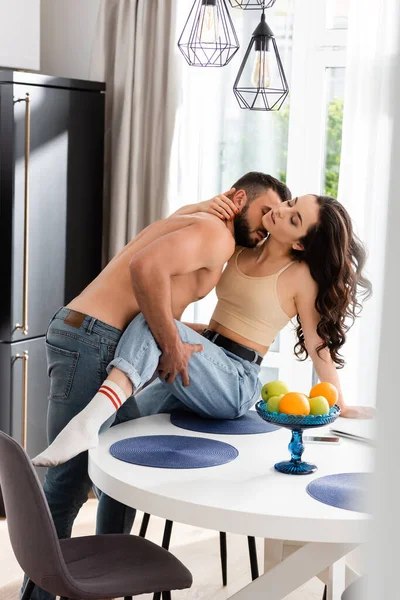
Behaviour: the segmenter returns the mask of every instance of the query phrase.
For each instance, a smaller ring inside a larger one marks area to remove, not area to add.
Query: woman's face
[[[306,235],[310,227],[318,223],[319,217],[319,207],[316,197],[312,195],[304,195],[282,203],[263,216],[263,225],[274,239],[283,244],[287,244],[293,248],[299,250],[303,249],[299,240]]]

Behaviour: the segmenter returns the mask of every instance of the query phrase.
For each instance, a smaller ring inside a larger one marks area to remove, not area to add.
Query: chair
[[[29,578],[25,587],[21,600],[29,600],[36,585],[53,594],[69,600],[97,600],[101,598],[125,597],[125,600],[132,600],[132,596],[148,593],[155,593],[164,600],[170,600],[170,590],[190,588],[193,578],[188,569],[168,551],[140,537],[121,534],[100,535],[58,540],[53,521],[41,485],[26,453],[16,441],[0,431],[0,479],[12,547],[19,564]]]
[[[364,600],[367,596],[367,585],[366,578],[363,576],[348,586],[342,595],[342,600]]]

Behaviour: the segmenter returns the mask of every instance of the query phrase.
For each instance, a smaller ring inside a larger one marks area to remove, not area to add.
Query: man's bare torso
[[[140,311],[132,287],[129,265],[131,258],[158,238],[189,225],[200,219],[210,219],[219,221],[221,225],[221,235],[226,236],[227,244],[232,244],[233,237],[227,234],[227,229],[223,222],[212,216],[204,213],[198,213],[191,215],[179,215],[155,222],[146,228],[120,251],[94,280],[73,300],[68,304],[69,308],[92,316],[114,327],[123,330],[128,324]],[[217,268],[212,270],[205,268],[183,275],[174,275],[171,280],[172,296],[172,309],[174,318],[179,319],[187,306],[191,303],[207,295],[216,285],[221,274],[224,264]]]

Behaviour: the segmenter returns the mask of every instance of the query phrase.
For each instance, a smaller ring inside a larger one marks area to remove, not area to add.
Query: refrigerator
[[[0,428],[20,442],[31,458],[46,447],[46,418],[49,389],[45,350],[45,336],[48,325],[55,312],[78,294],[101,271],[101,251],[102,229],[105,83],[46,76],[42,74],[5,70],[0,72],[0,380]]]

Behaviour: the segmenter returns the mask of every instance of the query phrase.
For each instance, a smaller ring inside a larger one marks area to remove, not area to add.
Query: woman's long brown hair
[[[366,259],[366,251],[362,243],[354,232],[350,217],[344,207],[335,199],[325,196],[316,196],[320,209],[319,222],[310,228],[305,237],[300,240],[304,247],[304,251],[293,250],[293,258],[307,263],[313,278],[318,284],[318,290],[315,307],[321,317],[317,327],[317,332],[323,343],[316,349],[318,353],[325,348],[329,349],[331,358],[338,368],[342,368],[345,362],[339,352],[346,340],[346,334],[363,308],[358,299],[360,296],[365,300],[371,296],[372,290],[371,282],[362,274]],[[299,359],[304,360],[308,357],[300,317],[296,316],[298,323],[296,329],[298,340],[293,351]]]

